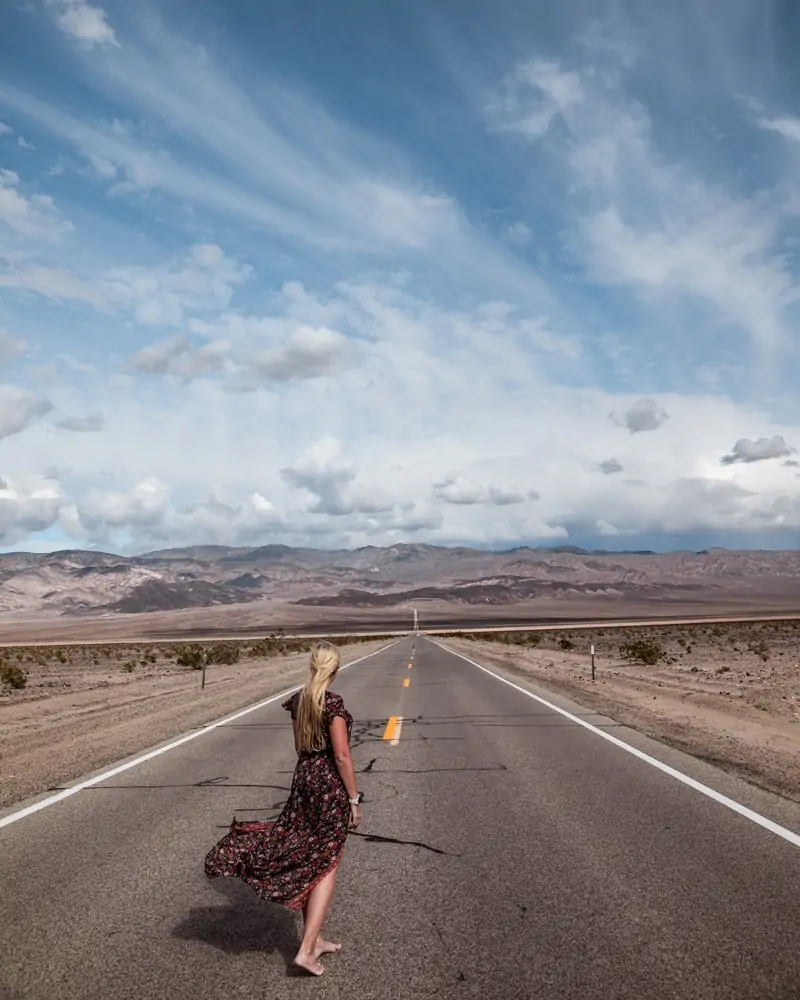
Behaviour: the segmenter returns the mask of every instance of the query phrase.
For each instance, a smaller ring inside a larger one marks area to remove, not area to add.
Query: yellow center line
[[[398,740],[402,724],[402,717],[398,716],[392,716],[388,721],[383,737],[383,740],[388,740],[394,743]]]
[[[403,686],[405,687],[409,687],[410,683],[410,678],[406,678],[403,682]]]

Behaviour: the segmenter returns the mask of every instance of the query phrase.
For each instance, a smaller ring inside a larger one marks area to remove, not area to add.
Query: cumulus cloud
[[[600,463],[598,467],[599,471],[606,475],[610,475],[624,471],[621,463],[617,459],[612,457]]]
[[[43,476],[34,476],[26,483],[14,482],[7,478],[0,478],[0,541],[5,545],[12,545],[25,540],[30,534],[46,530],[55,524],[66,498],[58,482]]]
[[[284,346],[257,355],[248,366],[255,376],[278,381],[287,381],[293,379],[315,379],[333,374],[349,361],[353,353],[349,340],[339,332],[322,327],[300,326],[290,336]]]
[[[303,490],[315,497],[309,508],[310,512],[340,517],[355,514],[378,514],[391,511],[394,505],[393,500],[377,489],[351,489],[357,475],[355,467],[343,454],[340,443],[329,434],[305,449],[293,466],[282,469],[281,475],[285,483],[295,490]]]
[[[657,430],[669,417],[669,414],[651,398],[643,398],[637,401],[619,416],[612,414],[612,419],[624,426],[633,434]]]
[[[4,223],[19,235],[33,239],[48,242],[56,241],[72,230],[72,224],[63,217],[50,196],[37,194],[27,197],[19,190],[20,180],[19,175],[13,171],[0,168],[0,221]]]
[[[93,6],[85,0],[46,0],[54,10],[57,24],[62,31],[83,46],[90,49],[96,46],[120,46],[115,33],[108,22],[106,12],[101,8]]]
[[[162,522],[167,511],[170,490],[168,486],[154,477],[137,483],[130,492],[90,490],[73,506],[68,507],[62,514],[62,521],[67,529],[78,536],[88,537],[97,542],[107,541],[117,529],[141,530],[151,528]]]
[[[53,405],[49,400],[42,398],[31,392],[10,385],[0,384],[0,440],[19,433],[25,429],[37,417],[45,415],[53,409]]]
[[[730,453],[724,455],[721,459],[722,465],[729,465],[739,463],[747,464],[786,456],[795,453],[797,449],[788,445],[782,435],[775,435],[771,438],[762,437],[754,441],[746,438],[740,439],[736,441]]]
[[[491,484],[483,484],[472,482],[467,476],[452,474],[433,485],[431,492],[434,499],[450,504],[461,505],[492,505],[501,507],[539,499],[539,494],[532,490],[525,491],[514,488],[507,488]]]
[[[104,414],[98,412],[82,417],[74,417],[62,419],[56,423],[56,427],[66,431],[80,433],[89,433],[103,430],[105,426],[105,419]]]

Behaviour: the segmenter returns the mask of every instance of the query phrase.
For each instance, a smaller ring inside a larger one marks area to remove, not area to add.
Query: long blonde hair
[[[296,713],[298,750],[309,752],[322,750],[325,745],[323,722],[324,701],[326,692],[340,664],[340,655],[338,649],[330,642],[317,642],[312,650],[310,661],[310,676],[300,693]]]

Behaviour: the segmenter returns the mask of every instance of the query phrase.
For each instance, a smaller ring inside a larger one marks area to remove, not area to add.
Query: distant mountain
[[[710,550],[667,554],[592,551],[566,546],[538,550],[525,546],[497,552],[422,544],[399,545],[332,551],[274,545],[256,547],[196,546],[155,551],[129,558],[106,552],[69,550],[45,554],[17,553],[0,554],[0,611],[80,615],[102,613],[122,614],[249,603],[263,599],[317,606],[385,607],[416,601],[436,600],[461,605],[517,603],[546,597],[650,597],[724,593],[779,589],[800,593],[800,552]]]

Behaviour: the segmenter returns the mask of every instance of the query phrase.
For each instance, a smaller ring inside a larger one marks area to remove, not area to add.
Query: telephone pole
[[[419,634],[418,623],[418,613],[416,608],[414,608],[414,617],[413,630],[415,634]]]

